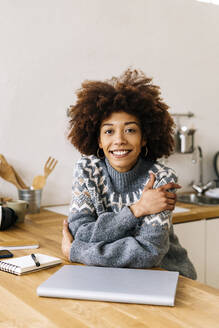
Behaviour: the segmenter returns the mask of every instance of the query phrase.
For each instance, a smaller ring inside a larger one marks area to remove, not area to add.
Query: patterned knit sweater
[[[156,179],[153,187],[156,188],[170,182],[176,182],[176,176],[172,170],[156,162],[153,163],[140,158],[134,168],[127,172],[121,173],[112,168],[107,159],[102,160],[93,155],[89,156],[84,156],[77,162],[74,177],[72,191],[72,202],[68,219],[69,225],[69,229],[74,238],[71,246],[70,255],[71,262],[80,262],[88,265],[137,268],[147,268],[158,267],[174,271],[179,271],[179,273],[189,278],[196,279],[196,273],[194,268],[187,255],[187,251],[181,246],[176,235],[174,234],[172,222],[172,215],[170,211],[165,211],[139,218],[136,218],[130,210],[129,206],[139,200],[144,187],[149,180],[149,173],[154,172]]]

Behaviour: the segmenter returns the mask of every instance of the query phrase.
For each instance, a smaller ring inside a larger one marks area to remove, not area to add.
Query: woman
[[[179,244],[178,239],[174,233],[171,218],[171,212],[174,208],[176,200],[175,188],[180,188],[173,170],[158,163],[157,159],[163,156],[168,156],[173,150],[173,121],[167,110],[168,106],[161,100],[159,88],[151,83],[151,79],[147,78],[142,72],[127,70],[122,76],[105,82],[95,81],[85,81],[78,92],[76,105],[71,107],[69,113],[71,118],[69,137],[72,143],[83,155],[76,165],[72,191],[72,202],[68,222],[64,222],[63,231],[62,249],[63,253],[70,261],[83,263],[89,265],[121,267],[146,268],[158,267],[170,270],[178,271],[185,276],[196,279],[196,271],[188,258],[186,250]]]

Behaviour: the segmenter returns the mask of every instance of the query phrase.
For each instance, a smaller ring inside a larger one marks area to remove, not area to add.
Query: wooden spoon
[[[33,180],[32,187],[34,189],[41,189],[45,186],[46,180],[48,176],[54,169],[58,161],[53,158],[49,157],[44,166],[44,175],[35,176]]]
[[[43,189],[44,185],[45,187],[46,180],[45,176],[35,176],[32,183],[32,188],[37,190],[38,189]]]
[[[3,164],[4,166],[4,170],[6,170],[6,166],[11,173],[11,169],[13,171],[16,178],[17,182],[19,185],[19,189],[29,189],[27,185],[24,183],[22,179],[11,165],[9,165],[7,161],[3,155],[1,153],[0,156],[0,164]]]
[[[22,188],[19,184],[17,180],[13,170],[11,166],[7,165],[1,161],[0,164],[0,176],[5,180],[15,185],[18,189],[22,189]]]
[[[16,179],[17,179],[17,181],[21,187],[21,189],[29,189],[29,188],[24,182],[20,176],[18,174],[12,166],[12,170],[13,169]]]

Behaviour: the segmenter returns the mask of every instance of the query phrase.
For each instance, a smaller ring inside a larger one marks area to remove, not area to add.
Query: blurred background
[[[66,114],[67,108],[75,102],[75,92],[85,79],[106,79],[120,74],[129,67],[140,69],[153,78],[153,82],[161,87],[162,97],[170,107],[170,113],[193,113],[194,117],[175,117],[177,125],[183,125],[196,130],[194,137],[195,146],[202,146],[204,182],[216,178],[212,163],[214,155],[219,149],[218,133],[219,119],[219,6],[192,0],[79,0],[9,0],[0,2],[0,38],[1,42],[0,61],[0,152],[16,170],[28,186],[31,184],[35,175],[43,174],[43,167],[49,155],[56,158],[58,163],[54,171],[49,177],[43,192],[42,205],[70,203],[73,166],[80,155],[66,139],[68,120]],[[164,163],[175,169],[184,190],[190,190],[191,181],[197,182],[199,178],[199,168],[198,161],[193,161],[194,153],[185,154],[175,153]],[[16,187],[0,178],[0,196],[18,198]]]

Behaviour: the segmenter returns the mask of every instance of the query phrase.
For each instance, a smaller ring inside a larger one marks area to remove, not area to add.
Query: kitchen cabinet
[[[189,258],[195,267],[197,274],[197,281],[205,283],[205,245],[205,220],[198,220],[200,221],[195,221],[183,223],[174,224],[174,230],[179,239],[180,244],[187,250]],[[219,257],[218,260],[219,262]]]
[[[210,285],[214,287],[219,288],[219,236],[219,218],[213,218],[215,219],[210,219],[206,220],[206,284]]]

